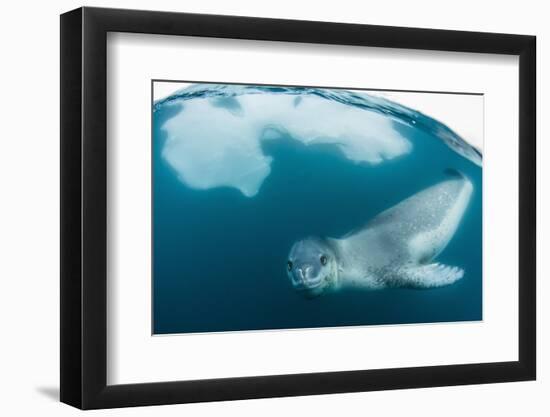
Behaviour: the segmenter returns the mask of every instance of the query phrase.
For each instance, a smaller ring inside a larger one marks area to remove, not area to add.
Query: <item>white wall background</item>
[[[0,294],[0,321],[2,332],[0,347],[0,414],[9,416],[28,415],[76,415],[78,411],[58,403],[58,362],[59,186],[59,13],[81,6],[79,1],[60,0],[54,3],[34,1],[8,2],[3,5],[0,28],[2,97],[0,104],[2,127],[1,131],[0,176],[2,195],[0,207],[0,275],[3,285]],[[318,20],[449,29],[533,34],[538,36],[539,202],[539,326],[539,377],[537,382],[336,395],[101,411],[93,415],[149,415],[238,416],[315,414],[319,416],[350,415],[407,415],[411,416],[518,415],[541,416],[549,414],[550,370],[549,350],[550,330],[546,320],[550,315],[550,285],[546,279],[550,272],[550,263],[544,259],[550,248],[550,223],[543,213],[550,211],[550,193],[545,185],[550,178],[550,165],[541,166],[550,155],[550,149],[542,139],[550,133],[550,123],[542,119],[550,94],[550,84],[546,78],[550,56],[550,34],[544,2],[529,0],[519,2],[464,0],[457,2],[396,0],[389,2],[360,2],[349,0],[322,3],[291,0],[264,2],[249,0],[189,0],[185,2],[166,0],[88,1],[86,5]]]

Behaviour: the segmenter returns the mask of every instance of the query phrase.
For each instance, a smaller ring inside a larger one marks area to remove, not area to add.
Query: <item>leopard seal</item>
[[[287,274],[294,289],[310,298],[345,287],[353,287],[371,290],[387,288],[408,288],[423,289],[439,287],[451,284],[462,278],[464,274],[463,269],[434,262],[435,258],[443,251],[454,235],[465,213],[473,192],[473,185],[467,177],[455,170],[446,170],[449,178],[415,194],[379,214],[362,227],[340,238],[318,237],[309,237],[293,244],[287,262]]]

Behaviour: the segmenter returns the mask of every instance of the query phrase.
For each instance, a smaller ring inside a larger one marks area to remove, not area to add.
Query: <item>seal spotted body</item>
[[[287,273],[294,288],[308,296],[317,296],[325,292],[348,286],[373,290],[398,287],[424,289],[438,287],[451,284],[463,277],[464,272],[460,267],[443,265],[433,261],[444,249],[455,234],[473,193],[473,186],[469,179],[456,171],[449,171],[450,178],[419,192],[377,215],[363,227],[337,239],[312,237],[297,242],[292,246],[287,263]]]

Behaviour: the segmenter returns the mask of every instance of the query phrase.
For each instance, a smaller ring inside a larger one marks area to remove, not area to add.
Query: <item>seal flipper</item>
[[[391,281],[392,286],[415,288],[419,289],[434,288],[452,284],[463,277],[464,272],[461,268],[443,265],[438,263],[423,265],[410,265],[399,268],[395,271],[393,279]]]

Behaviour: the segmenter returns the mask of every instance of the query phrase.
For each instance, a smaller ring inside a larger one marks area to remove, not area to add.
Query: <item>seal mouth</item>
[[[303,284],[293,285],[295,291],[300,295],[307,299],[311,299],[316,298],[322,294],[324,289],[323,280],[319,280],[313,284],[309,283],[307,284]]]
[[[313,285],[311,284],[300,284],[296,285],[296,284],[293,285],[295,290],[298,291],[304,291],[313,290],[322,286],[322,282],[320,282]]]
[[[323,282],[323,278],[296,278],[294,275],[292,278],[292,284],[295,290],[302,291],[313,290],[322,286]]]

